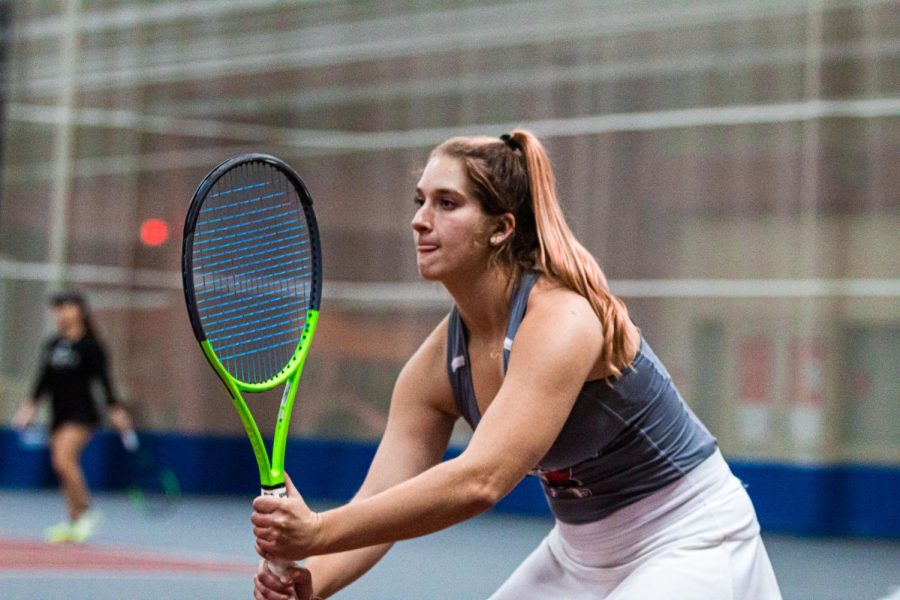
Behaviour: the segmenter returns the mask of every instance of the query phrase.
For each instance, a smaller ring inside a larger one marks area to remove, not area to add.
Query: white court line
[[[824,298],[833,297],[856,298],[900,298],[900,278],[846,278],[834,279],[814,278],[716,279],[684,278],[679,279],[622,279],[610,281],[610,287],[615,294],[625,298]],[[161,290],[181,290],[181,273],[176,271],[155,270],[84,264],[69,265],[64,269],[42,262],[24,262],[1,259],[0,264],[0,280],[49,282],[61,279],[69,284],[88,285],[127,286]],[[439,284],[424,282],[359,282],[326,280],[323,290],[326,299],[352,304],[389,306],[398,304],[427,308],[447,307],[450,298]]]

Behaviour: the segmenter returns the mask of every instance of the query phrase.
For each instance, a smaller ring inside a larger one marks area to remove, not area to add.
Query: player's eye
[[[418,194],[414,196],[413,201],[415,205],[415,206],[420,207],[424,204],[424,198],[423,198]]]
[[[452,200],[448,198],[442,198],[439,200],[439,204],[442,209],[452,209],[456,207],[456,203]]]

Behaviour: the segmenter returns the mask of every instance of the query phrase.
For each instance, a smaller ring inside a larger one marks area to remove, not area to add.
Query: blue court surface
[[[246,599],[251,597],[251,579],[256,563],[249,520],[251,499],[231,496],[187,497],[172,515],[150,518],[138,513],[124,495],[96,494],[95,504],[105,515],[104,529],[89,543],[81,546],[52,546],[41,543],[42,530],[60,519],[63,501],[52,491],[0,491],[0,598],[6,600],[44,599],[49,600],[191,599],[196,600]],[[350,600],[458,600],[486,598],[533,548],[550,527],[549,519],[487,514],[437,534],[397,544],[388,556],[358,583],[335,597]],[[786,600],[871,600],[900,597],[900,542],[787,537],[769,534],[766,543]]]

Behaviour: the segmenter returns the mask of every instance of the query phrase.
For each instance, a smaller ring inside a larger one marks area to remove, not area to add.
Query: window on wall
[[[900,357],[900,325],[880,326],[863,325],[847,327],[844,332],[843,381],[841,428],[845,445],[854,459],[872,460],[896,458],[900,451],[900,385],[898,357]]]
[[[705,321],[698,324],[694,330],[692,342],[693,350],[692,354],[694,362],[692,379],[693,383],[691,397],[686,399],[699,418],[716,437],[722,436],[725,420],[722,414],[726,403],[725,384],[726,362],[726,342],[724,325],[718,321]]]

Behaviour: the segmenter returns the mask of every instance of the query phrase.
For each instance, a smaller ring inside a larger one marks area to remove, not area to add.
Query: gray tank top
[[[632,364],[617,379],[588,381],[584,385],[558,437],[532,474],[539,477],[552,512],[560,521],[576,524],[596,521],[672,483],[701,463],[715,451],[717,442],[685,403],[664,366],[642,337],[640,348]],[[469,365],[466,330],[454,306],[449,317],[447,367],[457,406],[466,421],[475,429],[481,417],[476,401]],[[505,373],[517,330],[525,314],[528,296],[540,274],[526,271],[512,296],[503,353]]]

